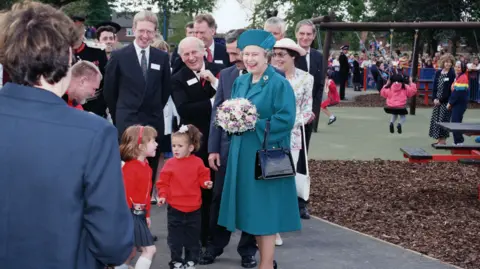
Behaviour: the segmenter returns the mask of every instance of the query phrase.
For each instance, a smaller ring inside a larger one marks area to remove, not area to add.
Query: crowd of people
[[[242,236],[238,248],[242,268],[257,267],[256,252],[260,253],[259,269],[270,269],[279,266],[274,259],[275,247],[283,244],[281,233],[301,230],[301,219],[309,219],[308,201],[298,198],[294,176],[270,180],[255,180],[255,152],[261,148],[267,124],[269,135],[268,148],[279,147],[291,149],[296,171],[304,175],[307,168],[306,153],[313,128],[312,123],[321,110],[337,102],[336,89],[331,89],[332,100],[322,104],[324,84],[321,52],[311,48],[317,29],[309,19],[298,22],[295,29],[296,41],[285,37],[286,23],[276,16],[268,19],[263,30],[232,29],[226,36],[226,46],[214,41],[216,22],[210,14],[199,14],[186,28],[186,36],[169,56],[169,45],[159,38],[157,16],[148,10],[135,14],[132,27],[136,40],[123,47],[115,46],[117,29],[107,24],[96,29],[96,39],[104,48],[91,47],[84,40],[85,29],[82,23],[75,22],[61,11],[42,3],[25,1],[0,14],[0,59],[7,82],[0,91],[0,119],[6,128],[0,133],[2,154],[0,158],[0,212],[4,217],[0,222],[1,268],[132,268],[132,260],[141,252],[133,268],[151,268],[157,245],[167,243],[171,251],[170,268],[192,269],[198,264],[212,264],[222,253],[235,229],[242,230]],[[214,125],[217,106],[232,98],[245,98],[255,105],[259,115],[254,131],[232,137]],[[158,238],[152,234],[151,204],[167,206],[168,242],[155,242]],[[330,123],[336,120],[332,113]]]

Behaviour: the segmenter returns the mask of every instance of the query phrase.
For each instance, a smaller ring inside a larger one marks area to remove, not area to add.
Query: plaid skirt
[[[153,237],[148,227],[146,220],[146,212],[144,211],[140,211],[144,213],[138,215],[139,211],[138,211],[132,210],[133,221],[134,229],[134,245],[137,247],[141,247],[150,246],[154,245],[154,242]]]

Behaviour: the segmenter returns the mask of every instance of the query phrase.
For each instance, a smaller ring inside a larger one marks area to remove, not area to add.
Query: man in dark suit
[[[340,98],[341,100],[345,100],[345,92],[346,82],[348,81],[348,77],[350,70],[350,66],[348,61],[348,57],[345,55],[348,53],[349,45],[345,45],[341,47],[342,52],[339,57],[340,68],[339,72],[340,82]]]
[[[0,136],[0,265],[2,269],[28,269],[47,268],[52,269],[75,268],[103,269],[108,264],[118,265],[127,260],[133,247],[133,222],[131,213],[127,206],[122,177],[116,129],[105,120],[95,115],[69,107],[61,98],[70,83],[71,47],[74,41],[72,35],[73,23],[64,13],[48,5],[35,2],[16,8],[14,13],[8,12],[2,24],[5,35],[0,40],[0,61],[13,80],[0,90],[0,122],[9,128],[2,128]],[[42,37],[30,42],[32,35],[17,35],[28,31]]]
[[[183,125],[191,124],[197,127],[203,135],[200,149],[194,154],[203,160],[205,165],[208,166],[208,141],[213,100],[218,86],[218,74],[224,66],[204,61],[205,50],[203,41],[195,37],[187,37],[179,43],[179,54],[185,64],[172,78],[172,97],[179,116]],[[210,207],[212,196],[212,190],[202,189],[202,222],[201,235],[202,245],[205,246],[209,237],[209,231]]]
[[[320,112],[320,105],[322,100],[324,79],[324,75],[322,74],[323,60],[322,54],[317,50],[310,48],[316,36],[316,30],[315,26],[311,20],[303,20],[297,23],[295,31],[297,42],[307,53],[305,56],[300,56],[295,59],[295,63],[296,67],[310,73],[314,78],[314,82],[312,96],[313,97],[312,108],[316,119],[318,119]],[[306,163],[304,151],[302,147],[297,167],[297,171],[303,174],[306,174]],[[300,217],[304,219],[310,219],[307,207],[307,201],[299,198]],[[308,150],[314,124],[313,120],[305,125],[305,133],[307,149]]]
[[[170,82],[170,72],[169,57],[167,53],[151,47],[150,45],[156,33],[158,21],[156,15],[150,11],[141,11],[134,16],[133,29],[135,36],[133,43],[119,50],[113,51],[106,68],[104,83],[104,95],[111,115],[120,137],[128,127],[136,124],[149,125],[155,128],[159,134],[164,134],[164,119],[163,110],[171,93]],[[160,147],[158,147],[156,156],[149,159],[149,163],[153,170],[152,179],[154,181],[160,153]],[[160,139],[164,136],[158,135],[156,143],[161,144]]]
[[[217,224],[223,187],[230,142],[228,135],[223,131],[215,126],[215,120],[216,108],[226,100],[230,99],[232,87],[235,79],[243,73],[246,73],[246,69],[243,63],[241,53],[237,46],[237,38],[246,30],[242,29],[234,30],[226,35],[227,51],[230,57],[229,61],[235,65],[225,69],[220,72],[219,85],[213,106],[212,117],[210,123],[210,131],[208,147],[209,157],[209,166],[216,171],[215,176],[215,182],[213,190],[213,197],[211,209],[210,227],[212,235],[212,239],[207,246],[199,262],[201,264],[210,264],[214,263],[215,259],[223,253],[224,248],[228,245],[231,234],[226,228]],[[237,250],[242,258],[241,265],[245,268],[254,268],[257,264],[255,256],[257,250],[255,237],[243,231]]]
[[[184,65],[184,64],[180,57],[178,53],[178,45],[172,53],[171,58],[172,75],[179,71]],[[186,37],[195,36],[194,26],[194,22],[192,21],[193,22],[188,22],[185,26],[185,33]]]
[[[215,20],[212,15],[208,14],[200,14],[195,17],[194,24],[195,37],[199,38],[204,42],[205,46],[205,55],[206,61],[211,63],[222,64],[226,67],[231,66],[228,55],[226,51],[226,47],[224,45],[214,42],[214,36],[216,32],[216,24]]]

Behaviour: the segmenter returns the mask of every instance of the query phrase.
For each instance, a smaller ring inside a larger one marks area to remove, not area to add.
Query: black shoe
[[[255,268],[257,266],[257,262],[255,258],[255,256],[242,256],[241,261],[241,266],[244,268]]]
[[[276,269],[277,269],[277,263],[274,259],[273,264],[273,268]]]
[[[215,255],[211,252],[207,250],[208,251],[206,251],[202,253],[201,254],[198,264],[203,265],[213,264],[215,261],[216,257],[221,256],[219,255]]]
[[[336,121],[336,117],[334,115],[334,118],[330,118],[328,122],[328,125],[330,125]]]
[[[400,135],[402,132],[402,126],[403,125],[399,124],[397,126],[397,131]]]
[[[303,219],[307,220],[311,218],[309,214],[308,209],[304,208],[302,209],[300,209],[300,215],[301,219]]]
[[[390,133],[394,133],[394,127],[393,123],[390,123],[389,129],[390,131]]]

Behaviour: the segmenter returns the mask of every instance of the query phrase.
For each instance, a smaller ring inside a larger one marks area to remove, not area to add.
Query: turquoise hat
[[[258,46],[266,50],[271,50],[274,46],[276,42],[276,40],[274,36],[269,32],[262,30],[247,30],[239,36],[237,44],[237,47],[241,50],[242,50],[247,46],[253,45]]]

